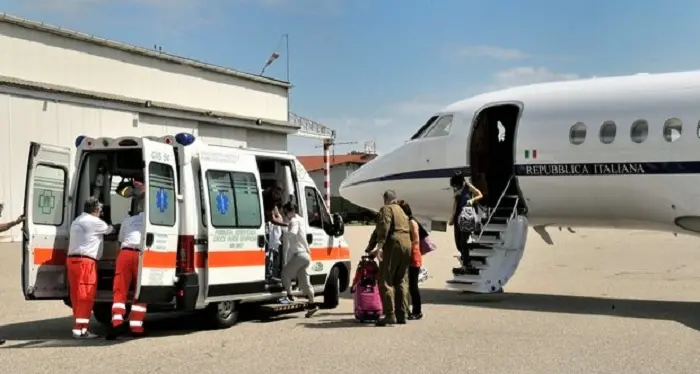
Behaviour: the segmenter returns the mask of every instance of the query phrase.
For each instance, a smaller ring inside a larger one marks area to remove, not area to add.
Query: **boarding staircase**
[[[469,245],[472,268],[465,272],[455,272],[452,279],[447,281],[447,289],[478,293],[493,293],[502,292],[502,288],[514,274],[522,257],[527,239],[528,225],[524,206],[520,200],[517,187],[512,175],[494,207],[487,210],[479,232],[472,236]],[[455,256],[458,260],[461,256]]]

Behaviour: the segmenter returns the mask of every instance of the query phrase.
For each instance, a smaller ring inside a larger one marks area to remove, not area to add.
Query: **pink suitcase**
[[[358,266],[357,271],[351,292],[353,292],[354,308],[355,319],[359,322],[370,322],[377,321],[381,316],[383,311],[377,279],[378,273],[378,265],[374,260],[364,256]]]

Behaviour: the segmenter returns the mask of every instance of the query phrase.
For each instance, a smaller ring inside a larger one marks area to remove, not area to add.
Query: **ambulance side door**
[[[328,234],[332,227],[332,222],[324,201],[321,195],[315,186],[306,183],[302,183],[306,211],[302,213],[307,218],[308,228],[307,233],[311,235],[311,252],[312,262],[310,272],[312,283],[314,285],[321,285],[325,283],[325,274],[330,270],[333,265],[332,260],[336,258],[337,250],[333,245],[334,241],[332,236]]]
[[[25,189],[24,214],[26,218],[23,226],[22,287],[26,300],[39,300],[62,299],[68,297],[65,266],[70,226],[70,216],[68,204],[70,192],[70,165],[71,161],[69,148],[30,142]]]
[[[165,143],[144,138],[142,139],[144,166],[145,198],[142,243],[142,251],[139,262],[139,273],[135,297],[142,303],[161,304],[170,303],[174,296],[174,292],[179,226],[179,215],[177,195],[176,159],[173,146]]]
[[[207,283],[206,302],[212,302],[235,299],[240,295],[260,293],[265,292],[265,236],[260,179],[255,156],[244,151],[228,149],[224,152],[201,152],[200,157],[200,166],[206,212],[205,217],[207,229],[206,249],[203,264]]]

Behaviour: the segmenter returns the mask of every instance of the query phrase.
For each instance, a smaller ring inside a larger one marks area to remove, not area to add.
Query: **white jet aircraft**
[[[457,172],[467,176],[484,194],[488,209],[482,230],[473,236],[472,263],[476,269],[472,274],[460,275],[447,282],[450,289],[483,293],[499,292],[515,272],[524,252],[529,224],[550,245],[551,241],[545,230],[550,224],[565,227],[578,226],[657,230],[700,234],[700,150],[700,71],[659,74],[649,74],[536,84],[487,93],[454,103],[434,115],[403,145],[363,166],[344,180],[340,187],[340,195],[357,205],[376,210],[381,206],[381,194],[388,189],[395,190],[400,198],[408,201],[420,222],[428,229],[445,232],[453,201],[448,179]]]

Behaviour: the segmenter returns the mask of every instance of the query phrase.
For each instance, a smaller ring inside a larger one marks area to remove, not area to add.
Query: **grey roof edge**
[[[90,35],[86,33],[71,30],[41,22],[31,20],[1,12],[0,13],[0,22],[4,22],[22,27],[36,30],[61,36],[123,51],[129,53],[140,55],[165,61],[172,63],[189,66],[216,73],[235,77],[264,84],[287,88],[293,87],[291,83],[276,79],[248,73],[207,63],[192,59],[152,50],[116,41]]]
[[[24,80],[0,75],[0,85],[3,85],[54,93],[65,94],[87,99],[113,102],[132,106],[134,111],[139,112],[139,108],[147,108],[176,111],[185,113],[189,115],[202,116],[201,121],[207,122],[214,122],[218,119],[223,120],[235,120],[254,123],[256,127],[249,127],[254,129],[258,128],[256,122],[260,119],[263,126],[274,127],[277,131],[292,134],[298,131],[301,127],[286,121],[282,121],[260,118],[244,116],[225,112],[209,111],[205,109],[183,106],[116,95],[96,92],[63,86]]]

